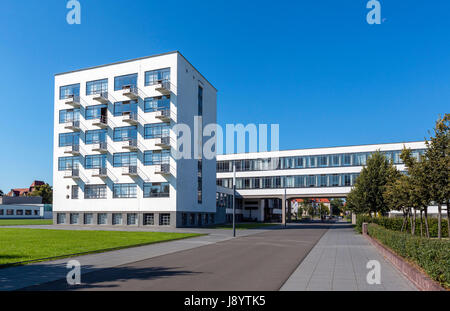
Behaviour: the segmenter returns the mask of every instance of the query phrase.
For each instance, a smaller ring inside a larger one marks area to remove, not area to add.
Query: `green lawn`
[[[41,259],[50,257],[63,256],[79,253],[103,251],[114,248],[123,248],[191,237],[198,236],[201,234],[168,233],[162,232],[136,232],[114,231],[96,231],[74,230],[56,230],[36,229],[14,228],[0,228],[0,265],[25,261]]]
[[[249,229],[256,229],[260,228],[269,227],[280,225],[279,223],[240,223],[236,224],[236,229],[244,230]],[[222,225],[214,226],[211,228],[218,229],[231,229],[233,228],[232,224],[227,224],[229,225]]]
[[[25,225],[50,225],[54,222],[50,219],[0,219],[0,226],[6,226]]]

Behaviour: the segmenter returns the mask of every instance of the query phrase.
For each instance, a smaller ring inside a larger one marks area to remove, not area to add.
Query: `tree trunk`
[[[420,213],[420,229],[421,237],[423,237],[423,217],[422,213],[423,215],[423,211],[421,208]]]
[[[406,215],[405,211],[403,211],[403,221],[401,229],[401,231],[402,233],[405,227],[405,223],[407,223],[407,213]]]
[[[428,222],[428,212],[427,214],[428,207],[425,207],[424,210],[425,220],[426,234],[427,238],[431,238],[430,237]]]
[[[450,208],[449,210],[450,205],[450,201],[448,199],[447,201],[447,219],[448,235],[449,239],[450,237]]]
[[[411,235],[413,236],[415,235],[416,219],[416,209],[414,209],[414,213],[412,218],[411,221]]]
[[[438,237],[440,240],[442,236],[441,235],[441,225],[442,221],[441,217],[442,217],[441,213],[442,209],[442,205],[440,202],[438,205]]]

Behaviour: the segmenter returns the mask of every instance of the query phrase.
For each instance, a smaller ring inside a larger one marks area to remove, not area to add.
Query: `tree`
[[[447,205],[447,215],[449,215],[450,189],[449,182],[450,184],[450,162],[449,158],[450,150],[450,114],[445,114],[444,118],[439,118],[436,122],[434,130],[434,137],[430,137],[430,141],[426,140],[427,149],[425,153],[430,165],[431,177],[430,190],[431,198],[438,206],[438,238],[441,238],[442,208],[443,203]]]
[[[362,170],[347,198],[348,208],[357,214],[367,213],[374,214],[386,214],[389,210],[385,202],[383,195],[386,185],[400,174],[395,167],[381,152],[377,151],[370,156],[365,167]]]
[[[3,196],[4,194],[4,193],[0,188],[0,196]]]
[[[408,176],[404,175],[401,175],[393,179],[387,184],[383,193],[384,199],[387,206],[390,210],[394,210],[403,211],[403,215],[404,219],[402,226],[401,231],[406,230],[407,226],[407,221],[410,214],[410,200],[411,184]]]
[[[52,188],[50,185],[46,184],[42,185],[40,185],[35,187],[35,188],[30,195],[33,196],[38,196],[42,197],[42,202],[45,204],[52,204]]]
[[[323,219],[327,214],[328,216],[330,211],[329,209],[325,204],[321,202],[322,203],[319,203],[318,207],[318,211],[321,219]]]
[[[343,212],[344,204],[343,200],[339,198],[334,198],[330,200],[331,214],[334,215],[338,216]]]

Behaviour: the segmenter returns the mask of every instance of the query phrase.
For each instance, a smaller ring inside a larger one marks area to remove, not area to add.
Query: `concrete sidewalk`
[[[338,223],[328,230],[296,270],[289,278],[280,290],[285,291],[312,291],[316,290],[325,291],[378,291],[382,290],[393,291],[412,291],[417,290],[413,284],[408,280],[387,261],[378,252],[362,235],[358,235],[351,226],[342,223]],[[381,284],[377,285],[369,285],[366,280],[366,276],[369,271],[366,267],[369,260],[379,260],[381,267]]]
[[[22,288],[66,278],[68,271],[66,265],[69,260],[76,259],[81,263],[81,269],[82,275],[96,271],[160,256],[191,249],[232,239],[232,230],[210,229],[188,229],[186,230],[172,230],[179,232],[189,232],[204,233],[209,235],[204,236],[160,243],[108,252],[81,256],[14,267],[0,269],[0,291],[17,290]],[[253,229],[251,230],[237,230],[237,236],[241,237],[255,234],[267,231],[268,229]],[[65,229],[63,226],[57,229]],[[38,229],[35,225],[33,228]],[[89,228],[80,229],[88,230]],[[49,229],[55,229],[51,227]]]

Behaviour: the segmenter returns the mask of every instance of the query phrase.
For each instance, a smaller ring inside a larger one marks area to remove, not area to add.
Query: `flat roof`
[[[72,73],[88,70],[100,68],[109,66],[114,65],[141,60],[150,58],[163,56],[177,53],[178,54],[196,71],[201,77],[217,91],[219,91],[212,84],[197,70],[195,66],[192,65],[182,53],[177,50],[175,51],[167,52],[158,54],[131,59],[105,64],[95,66],[87,67],[75,70],[64,72],[54,74],[54,76],[57,76]]]

